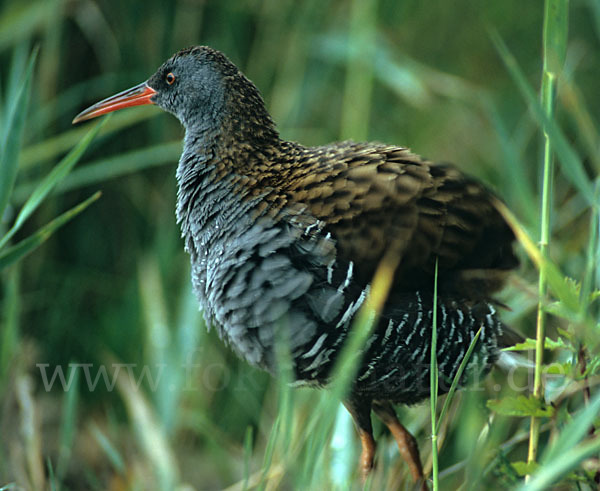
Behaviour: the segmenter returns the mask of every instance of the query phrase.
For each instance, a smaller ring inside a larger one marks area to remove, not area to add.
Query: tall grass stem
[[[436,257],[434,277],[434,289],[433,293],[432,322],[431,354],[430,365],[430,388],[431,392],[430,403],[432,436],[431,440],[432,450],[432,470],[433,490],[436,491],[439,489],[439,470],[437,441],[438,433],[437,412],[438,386],[439,380],[437,358],[437,300],[438,272],[438,261]]]
[[[546,0],[544,12],[543,51],[544,60],[541,90],[541,104],[548,118],[552,119],[554,112],[558,75],[563,65],[566,50],[567,34],[568,0]],[[544,146],[540,241],[540,251],[543,258],[547,258],[551,232],[551,213],[553,197],[552,187],[553,175],[553,167],[552,144],[548,131],[544,127]],[[535,366],[533,394],[535,398],[541,399],[543,394],[542,369],[546,331],[544,305],[547,288],[547,281],[545,268],[540,268],[538,282],[538,297],[536,339]],[[539,418],[532,415],[530,425],[530,435],[528,451],[528,462],[535,462],[537,455],[540,424]]]

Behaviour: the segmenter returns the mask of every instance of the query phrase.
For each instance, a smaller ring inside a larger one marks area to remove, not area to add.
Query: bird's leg
[[[353,398],[344,402],[344,405],[351,415],[358,430],[362,448],[359,464],[361,477],[362,481],[365,482],[373,467],[376,445],[373,435],[370,413],[371,413],[371,401],[366,401],[361,399]]]
[[[374,402],[372,407],[374,411],[381,420],[388,428],[395,439],[401,455],[408,465],[411,474],[415,482],[420,483],[423,490],[428,490],[425,484],[418,446],[414,437],[399,421],[395,411],[389,402]]]
[[[359,428],[359,435],[361,442],[362,449],[359,463],[362,482],[365,482],[374,466],[374,459],[376,448],[376,444],[372,432]]]

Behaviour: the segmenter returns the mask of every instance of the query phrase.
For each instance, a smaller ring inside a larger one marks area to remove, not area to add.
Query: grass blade
[[[448,392],[438,419],[437,426],[439,428],[449,407],[460,380],[470,358],[475,346],[476,345],[481,333],[481,327],[477,332],[470,344],[467,351],[464,356]]]
[[[592,426],[600,411],[600,392],[598,392],[585,409],[578,413],[562,430],[559,436],[552,444],[542,458],[541,463],[551,466],[553,462],[563,457],[564,453],[572,449],[588,432]]]
[[[64,393],[59,439],[59,451],[58,462],[56,466],[56,475],[58,482],[62,481],[67,471],[72,454],[73,444],[77,428],[77,413],[79,397],[79,389],[80,371],[75,368],[70,364],[69,370],[74,370],[74,374],[68,373],[68,379],[73,381],[71,388]]]
[[[89,430],[94,440],[107,458],[110,465],[115,472],[121,475],[126,475],[126,468],[124,460],[119,451],[111,441],[98,426],[94,421],[89,426]]]
[[[9,200],[16,177],[18,166],[18,158],[24,129],[31,84],[31,78],[37,55],[37,50],[34,51],[30,57],[27,69],[24,75],[20,86],[13,100],[8,102],[8,107],[7,114],[2,118],[4,127],[4,130],[0,136],[0,216],[2,217]]]
[[[28,169],[41,163],[49,161],[68,151],[76,145],[87,133],[87,129],[84,124],[78,127],[74,127],[55,136],[50,137],[43,141],[24,148],[21,154],[20,163],[22,169]],[[99,136],[103,137],[117,133],[123,129],[150,118],[158,114],[156,108],[148,107],[144,107],[134,111],[126,111],[122,113],[117,113],[111,114],[111,120],[109,125],[103,128]]]
[[[558,157],[561,168],[565,176],[577,189],[589,205],[593,202],[593,188],[585,171],[581,160],[556,123],[546,113],[542,104],[538,101],[534,92],[529,85],[525,76],[519,67],[516,60],[500,36],[495,31],[491,31],[491,37],[498,51],[508,70],[529,106],[536,121],[548,134],[554,149]]]
[[[304,475],[312,479],[309,488],[313,488],[318,481],[316,477],[318,473],[314,471],[318,466],[318,459],[322,455],[327,439],[331,434],[334,426],[339,401],[343,401],[350,388],[360,364],[360,358],[363,353],[363,348],[382,310],[393,282],[394,275],[400,259],[392,253],[388,253],[381,261],[377,269],[372,282],[372,287],[359,311],[354,318],[347,338],[333,369],[332,381],[328,389],[330,396],[321,399],[319,406],[314,411],[314,418],[307,426],[315,425],[311,433],[312,450],[308,452],[304,464]]]
[[[439,379],[437,359],[437,313],[438,259],[436,258],[434,277],[434,289],[433,294],[431,348],[430,367],[430,400],[431,422],[432,434],[431,438],[432,452],[432,469],[433,491],[439,490],[439,470],[438,457],[437,438],[438,434],[437,413],[438,387]]]
[[[0,253],[0,270],[13,264],[31,252],[43,243],[59,228],[84,210],[101,196],[101,192],[97,192],[84,201],[60,215],[30,236],[11,247]]]
[[[280,429],[282,416],[281,411],[277,416],[273,424],[265,450],[260,481],[257,487],[259,489],[265,489],[267,484],[268,476],[272,465],[272,461],[276,443],[278,438],[278,433]]]
[[[20,268],[13,268],[6,276],[3,283],[3,290],[2,311],[0,315],[0,325],[2,325],[0,332],[0,391],[4,389],[5,383],[8,379],[7,375],[19,351],[19,315],[21,304],[21,299],[19,293],[19,288]]]
[[[248,489],[249,482],[250,476],[250,466],[252,454],[253,438],[253,431],[252,426],[248,426],[245,434],[243,447],[244,449],[243,472],[242,474],[243,480],[242,489],[244,491]]]
[[[175,489],[179,479],[179,472],[178,463],[164,428],[160,423],[153,407],[141,391],[134,384],[134,380],[124,371],[119,371],[116,377],[118,391],[124,403],[135,434],[138,446],[151,467],[157,490]]]
[[[158,166],[172,164],[178,160],[181,153],[181,141],[173,142],[155,145],[142,149],[120,154],[86,164],[85,166],[76,168],[62,181],[56,186],[55,193],[63,192],[102,182],[153,167]],[[15,202],[23,202],[37,183],[27,182],[16,186],[13,195]]]
[[[599,222],[600,218],[600,179],[597,179],[595,185],[595,206],[592,207],[590,220],[588,245],[586,255],[586,264],[580,293],[581,309],[582,316],[588,311],[590,304],[590,295],[594,287],[594,270],[599,267],[598,256],[600,253],[600,226]]]
[[[84,152],[89,146],[100,130],[106,123],[109,118],[104,118],[72,149],[70,153],[57,164],[41,181],[25,203],[21,209],[12,227],[0,241],[0,247],[1,249],[20,228],[52,190],[70,171],[76,164]]]
[[[27,39],[38,30],[47,25],[52,17],[52,12],[57,10],[58,1],[39,1],[34,3],[30,2],[11,2],[9,8],[6,9],[8,2],[3,4],[4,9],[0,18],[0,49],[2,50],[13,44]]]
[[[552,489],[552,484],[562,476],[574,469],[585,459],[593,456],[600,452],[600,439],[596,438],[573,448],[567,452],[562,452],[532,475],[530,480],[525,485],[521,487],[521,491],[540,491]]]
[[[545,0],[543,40],[544,50],[544,63],[541,90],[541,108],[534,97],[532,102],[542,118],[542,127],[544,134],[544,148],[540,238],[540,253],[543,258],[548,258],[548,249],[550,241],[551,215],[553,196],[553,142],[561,137],[559,128],[553,128],[557,138],[550,136],[550,126],[553,122],[558,77],[565,61],[568,27],[568,0]],[[546,329],[544,304],[547,290],[546,268],[539,268],[535,363],[533,397],[541,400],[543,396],[542,370]],[[564,162],[563,171],[571,174],[574,184],[579,187],[582,194],[590,193],[590,184],[580,163],[575,157]],[[541,421],[538,417],[532,415],[530,423],[530,436],[528,452],[528,463],[536,462]],[[519,84],[517,65],[512,65],[513,75]],[[526,94],[529,87],[521,80],[521,90]],[[593,194],[588,194],[593,201]]]
[[[556,264],[549,259],[543,256],[540,250],[525,229],[511,211],[501,202],[497,201],[495,205],[515,234],[515,235],[529,257],[538,269],[544,269],[548,283],[556,297],[561,301],[566,308],[575,313],[579,312],[579,307],[580,301],[578,295],[573,292],[568,286],[564,279],[566,276],[562,274]]]

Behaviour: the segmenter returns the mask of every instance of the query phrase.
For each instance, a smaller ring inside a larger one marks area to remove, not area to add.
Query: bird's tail
[[[525,368],[528,370],[534,370],[535,364],[531,359],[527,357],[522,354],[510,351],[501,351],[495,364],[504,370],[504,371],[509,372],[517,368]]]
[[[496,365],[508,372],[517,368],[525,368],[529,370],[534,369],[535,365],[531,359],[524,354],[512,351],[507,351],[501,350]],[[502,325],[502,335],[498,341],[500,349],[510,347],[525,341],[525,338],[520,333],[505,325]]]

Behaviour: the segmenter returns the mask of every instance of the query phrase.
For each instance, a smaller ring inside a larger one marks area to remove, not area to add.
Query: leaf
[[[573,364],[569,361],[561,363],[557,362],[553,362],[543,367],[543,373],[546,375],[555,375],[564,376],[572,372],[573,368]]]
[[[558,334],[563,338],[567,340],[571,343],[572,343],[574,338],[573,334],[559,327],[556,328]]]
[[[456,374],[453,380],[450,388],[447,395],[443,406],[438,419],[437,427],[439,428],[441,424],[449,406],[463,373],[471,356],[475,346],[480,336],[481,332],[481,327],[477,332],[470,344],[466,353],[463,357]]]
[[[516,345],[502,349],[502,351],[521,351],[534,350],[536,347],[536,339],[527,338],[524,342],[516,344]],[[545,337],[545,350],[569,349],[572,348],[568,345],[560,338],[556,341]]]
[[[181,153],[181,141],[164,143],[98,160],[93,162],[87,162],[85,166],[76,168],[62,181],[58,185],[54,191],[55,194],[82,187],[87,186],[156,166],[172,164],[178,160]],[[39,181],[32,181],[17,184],[13,193],[13,202],[24,202],[38,184]],[[102,130],[101,134],[107,132]]]
[[[73,376],[73,385],[71,390],[67,390],[64,395],[62,405],[62,411],[59,438],[59,451],[58,460],[56,466],[56,474],[59,480],[62,481],[72,456],[74,440],[77,430],[78,411],[77,410],[79,402],[79,397],[80,370],[77,370],[75,365],[70,364],[69,371],[74,370],[73,374],[69,373],[68,376],[69,381]]]
[[[0,220],[3,215],[5,209],[8,203],[17,174],[18,164],[18,158],[24,129],[29,97],[31,77],[37,54],[37,50],[34,50],[30,57],[29,63],[18,90],[12,101],[9,101],[7,112],[2,119],[4,130],[0,136]]]
[[[581,160],[557,124],[546,113],[528,82],[523,72],[518,65],[516,60],[500,36],[496,31],[491,31],[490,35],[503,61],[524,99],[528,104],[537,123],[548,135],[561,165],[563,173],[591,206],[594,202],[594,191]]]
[[[9,46],[22,41],[30,39],[36,31],[48,24],[53,18],[52,12],[60,8],[58,1],[39,1],[35,2],[5,2],[0,20],[0,49],[4,50]]]
[[[598,392],[588,405],[575,416],[571,420],[562,430],[559,435],[549,447],[543,456],[541,461],[544,465],[557,459],[563,454],[579,443],[588,432],[592,426],[595,419],[600,412],[600,392]]]
[[[528,417],[532,416],[537,417],[551,417],[554,412],[554,408],[545,404],[541,400],[537,399],[532,396],[528,397],[522,395],[515,397],[508,397],[498,400],[487,400],[487,407],[499,414],[509,416]]]
[[[67,211],[57,217],[30,236],[11,247],[0,253],[0,270],[14,263],[32,251],[47,240],[56,230],[80,213],[101,196],[101,192],[96,192],[94,195]]]
[[[84,138],[45,176],[27,200],[21,209],[12,227],[0,241],[0,248],[2,248],[8,241],[20,228],[23,224],[52,190],[71,170],[91,143],[100,130],[106,123],[109,118],[103,118],[92,130],[88,132]]]
[[[498,200],[493,203],[514,232],[516,237],[538,269],[544,269],[548,283],[552,290],[564,305],[564,307],[575,313],[580,311],[580,300],[578,295],[573,292],[569,283],[564,280],[565,277],[554,263],[548,259],[543,257],[540,251],[523,226],[510,210],[501,202]]]
[[[29,169],[38,165],[46,161],[49,161],[67,152],[79,142],[87,132],[86,126],[72,128],[54,136],[48,138],[38,143],[30,145],[23,149],[20,160],[21,169]],[[106,137],[132,125],[148,119],[158,113],[157,108],[145,107],[141,107],[135,111],[111,114],[111,123],[101,131],[100,136]]]
[[[536,471],[539,467],[538,463],[534,461],[530,462],[519,461],[515,462],[511,462],[510,465],[520,477],[525,477],[523,476],[529,475]]]
[[[542,308],[546,312],[556,317],[572,322],[577,322],[580,318],[579,314],[575,313],[570,309],[566,308],[562,302],[552,302]]]
[[[565,452],[560,452],[553,460],[542,465],[520,489],[524,491],[543,490],[551,489],[553,483],[557,481],[560,477],[575,469],[582,461],[595,455],[600,451],[600,437],[586,442],[585,442]]]
[[[568,35],[568,0],[546,0],[545,5],[546,11],[544,17],[543,35],[544,39],[543,45],[544,47],[544,71],[557,74],[561,71],[565,61]]]
[[[589,360],[587,364],[585,372],[581,375],[584,377],[590,377],[596,375],[599,371],[600,373],[600,356],[596,355]]]

